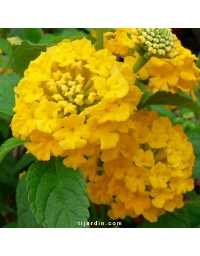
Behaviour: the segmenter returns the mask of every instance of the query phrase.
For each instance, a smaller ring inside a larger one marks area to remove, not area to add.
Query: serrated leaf
[[[183,107],[191,109],[192,111],[199,112],[200,114],[200,106],[199,106],[191,99],[187,98],[175,93],[176,94],[170,93],[172,92],[158,91],[147,99],[147,101],[139,108],[143,108],[151,105],[155,105],[159,104],[164,105],[168,105],[180,107]]]
[[[23,33],[23,39],[25,40],[29,40],[29,41],[34,43],[38,43],[44,34],[43,30],[41,29],[43,28],[23,28],[22,35]]]
[[[3,38],[0,38],[0,48],[4,51],[2,52],[9,56],[11,56],[12,52],[12,47],[9,41]]]
[[[87,196],[86,184],[83,178],[82,173],[78,170],[74,171],[73,169],[65,167],[63,164],[63,159],[60,157],[57,158],[53,157],[47,162],[42,162],[38,161],[32,164],[28,171],[27,182],[28,180],[28,186],[27,186],[30,204],[33,211],[36,217],[37,221],[45,227],[50,228],[60,228],[79,227],[83,227],[78,224],[79,221],[86,221],[89,216],[89,210],[88,212],[89,203]]]
[[[13,110],[12,110],[15,105],[14,88],[17,85],[18,81],[14,79],[9,78],[5,79],[4,80],[2,76],[0,76],[0,112],[2,112],[12,116],[14,114]]]
[[[18,227],[21,228],[42,228],[42,225],[37,223],[35,216],[32,211],[28,200],[28,194],[26,189],[27,185],[26,176],[28,174],[26,174],[21,178],[23,179],[19,180],[16,192],[17,211],[18,221]]]
[[[28,67],[31,61],[37,58],[40,54],[42,52],[46,51],[46,49],[48,46],[49,45],[37,44],[33,44],[28,41],[24,41],[21,45],[17,47],[13,54],[13,61],[15,72],[21,75],[23,75],[23,73]]]
[[[26,140],[24,141],[19,138],[11,137],[13,138],[11,138],[4,142],[0,148],[0,163],[1,163],[5,156],[14,148],[18,146],[20,146],[24,144],[24,143],[29,141],[30,140]]]

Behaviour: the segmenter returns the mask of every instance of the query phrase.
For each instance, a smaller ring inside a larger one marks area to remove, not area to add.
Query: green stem
[[[94,221],[94,222],[98,220],[98,214],[96,209],[94,203],[90,202],[90,209],[92,221]]]
[[[107,212],[108,210],[108,205],[100,205],[100,213],[101,215],[100,220],[104,222],[105,224],[107,222],[108,218]]]
[[[150,59],[151,58],[146,58],[142,55],[139,55],[133,67],[133,69],[134,73],[138,72]]]
[[[95,48],[96,46],[96,50],[99,50],[104,48],[103,38],[104,30],[103,28],[96,28],[97,36],[97,40]]]

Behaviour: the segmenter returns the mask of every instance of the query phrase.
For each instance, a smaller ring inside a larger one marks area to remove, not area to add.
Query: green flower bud
[[[138,38],[140,43],[140,47],[144,52],[143,56],[147,58],[152,57],[150,56],[163,57],[168,57],[168,55],[174,48],[174,36],[168,29],[164,28],[139,28],[138,31]]]

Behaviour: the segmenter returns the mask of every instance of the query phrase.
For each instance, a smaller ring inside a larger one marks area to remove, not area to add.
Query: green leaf
[[[14,212],[13,209],[6,205],[2,200],[1,198],[0,205],[0,211],[12,213]]]
[[[200,209],[200,196],[198,196],[192,203],[196,208]]]
[[[196,157],[193,169],[193,173],[192,176],[195,180],[196,179],[200,178],[200,149],[199,145],[200,139],[200,133],[196,132],[187,132],[188,138],[189,136],[189,140],[192,144],[194,149],[194,154]]]
[[[52,157],[49,162],[42,162],[38,161],[31,165],[28,171],[27,182],[28,180],[28,186],[27,186],[30,204],[33,211],[36,217],[37,221],[45,227],[50,228],[58,228],[81,227],[85,227],[78,224],[79,221],[86,221],[89,216],[89,212],[87,208],[89,207],[89,203],[87,196],[86,184],[83,178],[83,174],[78,170],[74,171],[73,169],[65,167],[63,164],[63,159],[60,157],[56,158]]]
[[[0,47],[6,55],[11,56],[12,52],[12,47],[9,41],[3,38],[0,38]]]
[[[186,209],[176,209],[173,213],[167,212],[163,215],[159,217],[157,222],[152,222],[146,221],[138,226],[140,228],[185,228],[190,227],[190,224],[188,220],[188,216],[186,211],[184,210]]]
[[[16,192],[17,211],[18,221],[18,227],[21,228],[42,228],[42,225],[38,224],[36,220],[35,216],[32,211],[28,200],[28,194],[26,189],[27,185],[26,176],[28,175],[26,174],[21,178],[23,179],[19,180]]]
[[[65,38],[69,38],[73,36],[84,36],[86,35],[83,31],[76,28],[57,28],[55,29],[54,30],[54,34],[57,35],[61,35],[65,37]]]
[[[0,128],[0,133],[2,133],[5,140],[8,138],[9,133],[10,129],[9,124],[7,121],[0,119],[0,125],[1,123]]]
[[[136,82],[136,84],[135,84],[142,92],[146,92],[148,88],[147,86],[137,79]]]
[[[15,72],[21,75],[23,75],[23,73],[28,67],[31,61],[37,58],[40,54],[42,52],[46,51],[46,49],[48,46],[49,45],[37,44],[33,44],[28,41],[24,41],[21,45],[17,47],[13,54],[13,61]]]
[[[182,96],[178,94],[172,94],[171,92],[159,91],[157,92],[147,99],[146,103],[143,103],[145,104],[139,107],[142,108],[152,105],[156,105],[158,104],[175,106],[179,107],[183,107],[191,109],[192,111],[199,112],[200,114],[200,106],[197,105],[193,100]]]
[[[24,143],[29,141],[30,140],[26,140],[24,141],[19,138],[11,137],[13,138],[11,138],[4,142],[0,148],[0,164],[1,162],[8,153],[14,148],[18,146],[20,146],[24,144]]]
[[[192,144],[194,149],[194,153],[196,157],[200,159],[200,150],[199,146],[200,138],[200,133],[196,132],[187,132],[187,134],[189,138],[189,140]]]
[[[139,102],[137,109],[138,107],[138,110],[142,108],[143,108],[144,105],[149,98],[153,95],[152,92],[147,91],[145,92],[144,92],[140,101],[140,104]]]
[[[12,222],[8,224],[4,226],[2,227],[4,228],[18,228],[18,223],[16,222]]]
[[[0,119],[1,119],[9,123],[10,123],[12,117],[11,116],[4,113],[1,113],[0,111]]]
[[[41,39],[39,42],[39,44],[45,44],[51,46],[56,44],[60,42],[64,39],[66,38],[63,36],[56,36],[53,34],[45,34]]]
[[[52,34],[44,34],[42,38],[40,39],[39,44],[48,44],[48,45],[52,43],[52,42],[55,38],[56,36]]]
[[[25,170],[26,172],[26,167],[30,165],[32,163],[36,161],[36,158],[31,154],[23,154],[22,156],[12,169],[12,173],[15,174],[21,172]]]
[[[194,164],[193,169],[192,178],[197,179],[199,179],[200,177],[200,159],[196,159]]]
[[[0,164],[0,182],[5,184],[9,184],[12,188],[16,188],[16,185],[18,180],[18,176],[14,175],[13,176],[12,169],[14,165],[15,165],[16,161],[12,153],[10,151],[5,157],[1,163]]]
[[[9,76],[0,76],[0,112],[2,112],[12,116],[14,114],[13,110],[12,110],[15,105],[14,88],[17,85],[18,81],[19,80],[14,79]]]
[[[8,62],[9,62],[10,57],[6,55],[0,55],[0,66],[2,70],[6,67]]]
[[[22,34],[23,28],[9,28],[8,35],[7,33],[6,37],[15,37],[20,36],[18,37],[22,38]]]
[[[194,203],[192,202],[185,202],[185,204],[184,208],[187,212],[189,221],[191,225],[191,227],[195,227],[195,228],[199,226],[200,222],[200,209],[192,204]]]
[[[184,195],[187,197],[191,199],[191,200],[195,200],[198,196],[198,195],[195,190],[193,190],[188,192]]]
[[[23,28],[22,35],[23,33],[23,38],[24,40],[28,40],[34,43],[38,43],[42,37],[43,37],[44,33],[42,29],[43,28]]]

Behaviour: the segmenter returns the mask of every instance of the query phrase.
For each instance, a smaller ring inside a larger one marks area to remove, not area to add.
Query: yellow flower
[[[132,163],[129,159],[125,164],[124,159],[120,154],[119,157],[117,159],[110,161],[107,162],[103,165],[105,173],[108,175],[113,175],[114,179],[119,180],[123,179],[127,169],[131,167]]]
[[[177,42],[179,50],[177,55],[173,58],[160,58],[152,57],[147,63],[141,70],[141,73],[147,70],[149,75],[149,89],[154,92],[159,91],[169,91],[173,93],[177,93],[179,89],[189,95],[190,93],[195,101],[196,97],[194,93],[194,89],[198,87],[198,81],[200,78],[200,69],[196,66],[195,62],[197,58],[191,51],[185,48],[181,45],[180,41]]]
[[[110,204],[112,200],[112,197],[108,189],[107,188],[109,182],[111,178],[111,176],[106,176],[108,175],[104,174],[100,176],[98,175],[96,176],[94,182],[89,182],[87,185],[87,187],[89,195],[89,199],[96,204]]]
[[[103,97],[110,99],[111,101],[117,99],[122,98],[127,94],[129,90],[129,86],[127,81],[123,78],[121,76],[121,78],[116,75],[114,75],[106,80],[105,78],[101,77],[97,77],[94,82],[94,86],[97,92],[97,94],[99,97]]]
[[[152,205],[158,208],[163,208],[164,204],[165,204],[166,200],[171,199],[172,199],[174,194],[173,193],[168,187],[164,188],[153,188],[151,191],[151,195],[153,199],[152,200]]]
[[[104,46],[112,52],[112,53],[117,54],[124,58],[124,62],[129,64],[133,67],[139,55],[149,60],[137,73],[138,78],[142,80],[148,81],[148,89],[154,92],[159,91],[169,91],[173,93],[177,93],[179,89],[189,95],[190,93],[195,101],[196,97],[193,90],[198,87],[198,81],[200,78],[200,69],[195,64],[197,57],[188,49],[182,46],[180,41],[177,39],[176,35],[171,32],[171,29],[143,28],[116,28],[116,32],[108,32],[104,34]]]
[[[132,39],[128,37],[129,36],[127,35],[132,33],[132,29],[126,28],[117,28],[115,32],[110,32],[104,33],[104,44],[105,48],[109,49],[112,53],[117,54],[118,54],[123,57],[128,53],[129,49],[133,47],[133,43]]]
[[[170,199],[166,200],[165,205],[164,203],[164,208],[168,211],[173,212],[175,208],[179,208],[178,209],[183,207],[184,205],[183,199],[183,195],[179,195],[175,194],[172,199]]]
[[[171,33],[171,29],[161,28],[116,28],[116,32],[108,32],[104,34],[104,43],[105,47],[115,54],[119,54],[120,56],[124,57],[129,54],[129,56],[132,49],[137,51],[141,54],[148,58],[155,55],[160,57],[167,56],[174,56],[176,53],[176,44],[177,36]]]
[[[151,205],[151,200],[149,196],[149,192],[148,191],[142,192],[136,191],[138,192],[132,193],[132,197],[128,197],[125,201],[125,207],[129,210],[131,210],[137,215],[143,214],[145,210],[149,209]]]
[[[173,126],[170,120],[166,117],[159,117],[157,112],[153,111],[140,110],[131,115],[129,119],[135,124],[125,122],[130,129],[121,129],[125,134],[119,133],[119,140],[113,149],[101,153],[97,157],[100,161],[96,169],[96,176],[98,181],[107,179],[103,186],[97,185],[93,171],[93,178],[88,181],[89,191],[89,197],[92,202],[99,204],[103,204],[106,202],[105,197],[110,199],[105,203],[111,206],[108,214],[111,219],[124,218],[128,216],[135,218],[141,214],[147,219],[152,222],[156,222],[158,217],[168,211],[172,212],[176,208],[180,208],[184,206],[183,198],[183,194],[194,189],[194,181],[191,177],[195,157],[194,157],[192,145],[188,140],[187,136],[180,125]],[[106,152],[113,157],[101,155]],[[142,131],[143,127],[145,132],[140,134],[139,127]],[[84,173],[87,169],[87,162],[84,168]],[[98,186],[98,193],[96,189]]]
[[[129,64],[116,61],[115,56],[107,49],[96,51],[94,47],[88,39],[84,38],[76,41],[64,40],[56,46],[48,47],[46,52],[42,52],[38,58],[31,62],[28,68],[24,73],[24,77],[15,88],[16,98],[15,114],[12,120],[11,126],[14,136],[24,139],[29,138],[31,141],[25,144],[30,152],[40,159],[47,160],[52,156],[56,156],[60,155],[65,157],[64,164],[75,169],[79,167],[84,167],[92,156],[91,150],[85,150],[91,148],[93,153],[100,150],[103,158],[106,154],[105,150],[115,149],[118,143],[122,129],[119,124],[123,125],[136,110],[141,98],[142,93],[135,84],[136,76]],[[36,139],[36,133],[42,134],[42,138]],[[126,126],[126,130],[122,133],[127,133],[130,127]],[[44,156],[40,153],[43,145]],[[49,146],[45,147],[45,143]]]
[[[31,133],[30,138],[31,142],[28,142],[24,144],[27,149],[27,153],[31,153],[39,160],[46,161],[50,160],[51,155],[58,156],[62,155],[64,151],[60,146],[59,147],[58,141],[55,140],[51,134],[43,133],[37,130],[33,130]]]
[[[85,116],[83,115],[72,114],[68,117],[64,117],[60,122],[60,129],[54,133],[53,132],[53,136],[58,142],[59,140],[59,144],[64,150],[82,148],[87,144],[87,140],[90,136],[90,132],[87,125],[83,123],[85,122]]]
[[[119,218],[123,219],[128,215],[127,212],[126,207],[125,209],[125,204],[119,201],[118,202],[116,198],[116,203],[114,202],[111,203],[111,207],[112,207],[108,212],[108,216],[112,219],[119,219]]]
[[[166,165],[161,162],[158,162],[156,165],[151,168],[150,173],[149,180],[150,178],[151,185],[155,188],[163,188],[167,187],[167,182],[170,180],[171,176],[171,175]]]
[[[143,149],[138,149],[136,153],[133,158],[133,160],[136,166],[141,167],[146,166],[144,167],[149,167],[153,166],[155,162],[154,157],[154,156],[151,150],[144,151]]]
[[[133,192],[139,191],[140,192],[144,192],[146,188],[147,187],[145,186],[150,184],[149,179],[149,171],[148,169],[143,167],[141,168],[135,167],[137,166],[131,166],[133,167],[129,169],[127,174],[125,178],[125,183],[126,187],[132,191]]]

